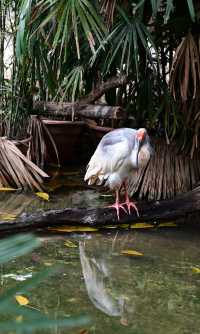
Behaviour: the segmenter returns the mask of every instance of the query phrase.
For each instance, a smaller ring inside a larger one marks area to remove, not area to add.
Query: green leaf
[[[0,264],[6,263],[7,262],[19,256],[26,254],[34,249],[40,245],[40,243],[39,239],[34,238],[31,234],[26,234],[28,235],[21,235],[8,238],[0,241]]]
[[[189,10],[190,16],[193,22],[195,22],[195,12],[194,7],[193,0],[187,0]]]
[[[166,11],[164,17],[164,23],[166,24],[168,21],[171,13],[174,11],[174,7],[173,0],[167,0]]]
[[[154,17],[155,17],[159,8],[161,0],[151,0],[152,12]]]

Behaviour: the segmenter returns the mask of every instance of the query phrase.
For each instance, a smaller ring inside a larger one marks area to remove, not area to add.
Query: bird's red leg
[[[122,204],[126,204],[128,208],[129,216],[131,213],[131,207],[135,209],[137,216],[139,216],[139,212],[137,207],[135,203],[131,201],[130,200],[128,194],[127,187],[127,183],[126,180],[123,184],[125,189],[125,203]]]
[[[120,220],[119,213],[120,207],[126,214],[127,212],[126,210],[123,206],[123,204],[120,204],[119,199],[119,190],[116,190],[116,200],[114,204],[109,206],[110,207],[115,208],[117,212],[117,215],[118,221]]]

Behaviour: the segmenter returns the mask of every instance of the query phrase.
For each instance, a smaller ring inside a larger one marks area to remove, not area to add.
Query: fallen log
[[[64,117],[71,117],[74,111],[76,117],[77,116],[86,118],[101,119],[120,119],[124,118],[124,112],[122,108],[118,106],[98,105],[93,105],[87,104],[81,105],[77,103],[72,104],[74,103],[64,102],[63,103],[51,102],[38,101],[34,103],[33,109],[35,114],[41,114],[45,116],[49,116],[53,117],[57,116]]]
[[[193,190],[175,198],[175,199],[156,202],[139,202],[138,206],[140,214],[138,218],[135,213],[127,215],[122,212],[120,221],[118,223],[115,210],[111,208],[68,208],[56,210],[40,211],[33,213],[24,213],[15,220],[13,221],[0,221],[0,231],[11,231],[30,230],[43,229],[48,227],[66,225],[86,226],[97,227],[103,227],[112,224],[131,224],[142,221],[144,223],[151,222],[154,224],[159,221],[174,220],[192,214],[200,212],[200,186],[199,186]]]

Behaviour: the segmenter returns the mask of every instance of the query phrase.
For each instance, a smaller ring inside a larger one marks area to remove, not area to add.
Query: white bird
[[[132,206],[139,216],[139,213],[135,203],[130,201],[127,188],[129,184],[135,176],[135,174],[140,168],[144,168],[147,164],[153,152],[153,150],[146,129],[142,128],[137,130],[128,128],[120,128],[107,133],[101,140],[88,164],[86,173],[84,179],[90,185],[95,184],[100,185],[104,185],[116,193],[116,201],[111,207],[115,208],[117,212],[117,216],[119,221],[119,210],[120,208],[127,213],[127,210],[123,207],[126,205],[130,214]],[[119,194],[123,186],[125,190],[125,202],[120,203]]]

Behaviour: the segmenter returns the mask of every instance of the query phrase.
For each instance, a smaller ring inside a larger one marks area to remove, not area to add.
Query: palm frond
[[[95,54],[91,59],[91,67],[99,57],[103,57],[101,53],[105,51],[107,54],[105,64],[106,72],[108,73],[114,63],[120,71],[125,72],[126,74],[135,73],[138,79],[139,75],[139,69],[140,57],[145,55],[152,67],[154,67],[154,63],[152,55],[153,53],[156,54],[156,47],[153,41],[151,34],[142,22],[136,17],[131,17],[127,16],[123,10],[118,8],[118,10],[121,16],[121,20],[115,25],[107,37],[100,46],[97,50]]]
[[[48,138],[50,142],[51,143],[57,159],[58,166],[60,165],[59,156],[57,148],[54,140],[51,134],[46,126],[38,116],[32,116],[29,123],[28,132],[31,138],[31,140],[29,143],[29,147],[27,153],[27,155],[28,159],[34,162],[39,166],[44,167],[45,162],[47,153],[46,141],[45,138]]]
[[[32,162],[25,157],[12,141],[9,140],[5,137],[1,137],[0,140],[0,187],[7,187],[11,186],[17,188],[35,190],[33,189],[42,190],[43,177],[44,178],[48,177],[48,175]]]
[[[46,35],[46,41],[51,37],[53,38],[52,49],[54,50],[58,47],[60,47],[62,51],[64,47],[69,47],[68,43],[73,34],[78,58],[80,60],[80,36],[83,34],[87,41],[92,52],[94,53],[96,41],[101,42],[105,31],[104,25],[90,1],[86,0],[80,0],[58,1],[42,0],[36,5],[34,15],[32,21],[37,23],[35,27],[32,25],[32,36],[41,31]]]
[[[193,98],[193,99],[198,97],[198,93],[200,89],[200,51],[199,47],[200,39],[195,37],[189,32],[186,37],[184,37],[178,47],[175,53],[171,71],[170,74],[170,89],[175,99],[180,97],[183,102],[189,98]]]
[[[23,0],[21,3],[19,17],[19,22],[17,31],[16,42],[16,56],[18,61],[21,62],[23,58],[27,51],[28,35],[28,22],[30,18],[31,14],[31,10],[32,0]]]

